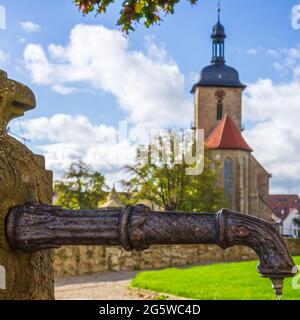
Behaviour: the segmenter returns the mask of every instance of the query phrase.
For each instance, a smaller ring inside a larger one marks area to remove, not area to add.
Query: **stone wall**
[[[238,246],[225,250],[213,245],[169,245],[167,246],[153,246],[149,249],[143,252],[127,252],[119,247],[89,246],[84,247],[80,246],[73,246],[65,247],[55,250],[54,259],[55,277],[73,276],[108,271],[135,270],[140,270],[198,264],[203,264],[219,262],[241,261],[257,259],[254,252],[246,247]],[[292,255],[300,255],[300,239],[287,239],[286,241]]]
[[[221,88],[211,87],[197,87],[195,94],[195,123],[196,129],[204,129],[205,139],[207,138],[217,124],[218,122],[216,117],[217,115],[217,100],[215,96],[216,91],[221,89],[225,91],[226,95],[223,101],[223,115],[228,114],[232,119],[235,123],[238,128],[241,128],[242,94],[243,88],[233,88],[225,87]]]

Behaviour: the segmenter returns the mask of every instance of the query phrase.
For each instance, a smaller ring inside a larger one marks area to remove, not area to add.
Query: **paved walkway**
[[[97,274],[84,276],[73,277],[57,279],[55,286],[55,295],[57,300],[123,300],[152,300],[157,298],[160,294],[145,290],[129,289],[128,287],[131,281],[138,272],[134,271],[123,271],[121,272],[105,272]],[[179,299],[178,298],[167,294],[169,300]]]

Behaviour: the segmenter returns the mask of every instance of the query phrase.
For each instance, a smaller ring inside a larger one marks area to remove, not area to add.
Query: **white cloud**
[[[7,62],[9,58],[9,54],[5,51],[1,49],[0,50],[0,63],[5,63]]]
[[[263,55],[273,60],[268,59],[272,64],[276,71],[282,76],[283,76],[291,72],[293,76],[299,76],[300,72],[298,73],[296,69],[300,59],[300,44],[299,46],[288,48],[278,48],[274,49],[270,48],[266,48],[259,46],[256,48],[252,48],[245,50],[239,49],[239,53],[245,53],[249,55]]]
[[[250,55],[254,55],[263,54],[270,57],[275,58],[279,58],[280,54],[280,51],[273,49],[267,49],[261,46],[259,46],[255,48],[244,49],[239,49],[238,52],[240,53],[244,53]]]
[[[54,72],[51,67],[48,61],[45,53],[40,45],[28,44],[24,52],[24,57],[26,64],[26,69],[30,72],[33,82],[36,83],[47,85],[54,82],[53,76]]]
[[[67,87],[63,85],[59,84],[52,86],[52,90],[57,93],[63,95],[68,95],[74,92],[76,89],[71,87]]]
[[[259,46],[255,48],[245,49],[239,49],[238,52],[247,54],[255,56],[255,55],[259,54],[263,54],[267,56],[276,59],[274,58],[279,58],[283,50],[271,49],[267,49],[261,46]]]
[[[94,125],[84,116],[72,116],[57,114],[50,118],[38,118],[25,121],[23,125],[25,137],[31,140],[37,152],[43,153],[46,157],[48,166],[59,176],[67,169],[72,162],[80,159],[106,174],[107,179],[117,181],[123,178],[125,173],[120,169],[126,163],[133,161],[137,143],[146,137],[145,130],[151,128],[160,128],[172,126],[188,126],[192,118],[193,104],[185,96],[185,80],[177,65],[168,55],[164,47],[156,45],[153,38],[145,38],[145,52],[131,50],[129,42],[120,32],[108,29],[102,26],[76,25],[70,33],[69,43],[65,46],[50,44],[45,50],[40,44],[28,44],[24,51],[24,61],[25,67],[34,83],[47,86],[57,93],[64,95],[87,88],[94,90],[103,91],[113,95],[131,123],[131,129],[129,133],[132,142],[122,141],[116,144],[117,129],[104,125]]]
[[[254,48],[253,48],[246,50],[245,54],[246,53],[252,55],[256,55],[258,52],[258,50]]]
[[[294,59],[300,59],[300,46],[296,47],[295,47],[284,49],[282,52],[287,56]]]
[[[116,182],[122,179],[124,175],[123,168],[127,160],[129,163],[133,161],[135,156],[135,148],[133,144],[129,144],[125,141],[119,141],[118,136],[118,130],[112,127],[101,124],[97,125],[93,125],[84,115],[72,116],[64,114],[56,114],[49,118],[43,117],[26,120],[22,122],[22,133],[18,124],[13,124],[12,131],[24,136],[29,139],[34,147],[36,152],[41,153],[46,157],[48,169],[54,170],[56,178],[64,174],[72,162],[81,160],[90,165],[95,169],[104,172],[111,184],[113,178]]]
[[[51,59],[54,59],[62,61],[66,61],[68,57],[67,57],[65,48],[64,47],[60,45],[50,44],[48,47],[48,51]]]
[[[62,114],[56,114],[50,118],[44,117],[27,120],[23,123],[25,132],[28,139],[32,139],[37,142],[47,140],[50,142],[61,143],[66,143],[71,141],[75,141],[79,143],[82,143],[90,141],[98,141],[102,142],[105,138],[111,138],[115,133],[115,129],[104,125],[94,126],[90,122],[86,117],[81,115],[77,116],[73,116]]]
[[[291,73],[293,77],[298,78],[300,75],[299,67],[300,59],[300,45],[297,46],[289,48],[272,49],[268,49],[260,48],[261,52],[265,53],[265,55],[273,59],[274,60],[273,65],[273,66],[277,72],[278,71],[281,76]]]
[[[51,44],[47,52],[38,44],[28,44],[24,52],[24,62],[33,82],[51,87],[55,91],[64,94],[70,93],[73,91],[64,89],[67,88],[85,85],[96,90],[104,91],[115,96],[120,106],[128,115],[128,119],[136,125],[141,124],[149,127],[154,126],[187,125],[192,117],[192,103],[186,98],[184,87],[185,80],[176,63],[169,58],[164,48],[156,45],[153,39],[146,39],[147,53],[131,50],[128,40],[118,31],[111,30],[99,25],[85,25],[81,24],[76,26],[71,30],[69,44],[65,46]]]
[[[23,30],[27,33],[32,33],[41,31],[41,26],[33,22],[29,21],[24,21],[20,23],[21,26]]]
[[[266,55],[275,59],[280,57],[280,52],[278,50],[272,49],[266,49],[265,52]]]
[[[267,170],[272,173],[273,177],[272,182],[272,188],[274,192],[293,192],[300,193],[300,125],[300,82],[295,82],[276,85],[269,79],[261,79],[248,87],[244,103],[244,109],[246,120],[253,122],[254,124],[251,128],[245,131],[245,135],[249,143],[255,151],[254,153],[258,160],[262,162]]]

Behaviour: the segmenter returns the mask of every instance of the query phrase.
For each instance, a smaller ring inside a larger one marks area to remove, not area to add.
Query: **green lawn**
[[[230,299],[239,300],[257,300],[274,299],[275,297],[270,280],[262,278],[256,271],[257,261],[249,261],[251,262],[229,263],[215,264],[211,265],[194,267],[186,269],[171,268],[157,271],[146,271],[139,274],[133,279],[131,285],[134,287],[147,289],[158,292],[167,293],[183,297],[206,300],[226,300]],[[300,289],[296,290],[291,287],[291,277],[285,280],[283,299],[300,299]],[[300,265],[300,257],[294,257],[295,265]]]

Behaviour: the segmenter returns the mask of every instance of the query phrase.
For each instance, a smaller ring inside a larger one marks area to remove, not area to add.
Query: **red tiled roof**
[[[231,118],[226,114],[225,114],[221,121],[217,125],[209,136],[206,141],[206,147],[209,149],[236,149],[243,150],[251,152],[253,151],[244,139],[240,131],[235,124]]]
[[[268,200],[268,204],[271,208],[273,212],[280,220],[284,220],[289,214],[291,209],[296,209],[300,211],[300,199],[298,195],[269,195]]]

